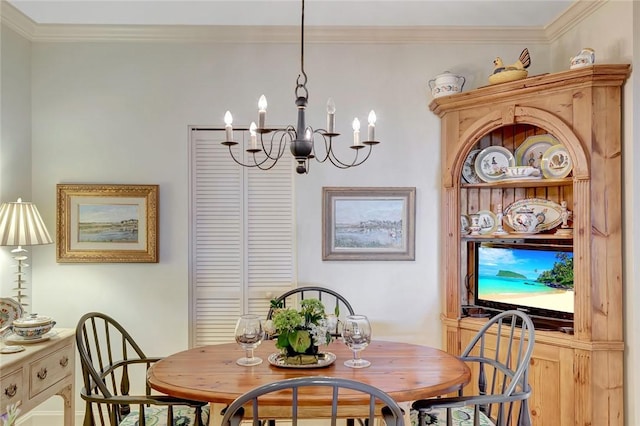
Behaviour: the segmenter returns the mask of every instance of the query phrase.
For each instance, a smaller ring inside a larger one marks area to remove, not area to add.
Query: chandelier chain
[[[306,86],[307,80],[307,75],[304,69],[304,18],[305,2],[306,1],[302,0],[301,25],[300,57],[300,73],[297,78],[296,83],[296,87],[295,92],[296,98],[303,97],[308,100],[309,94]],[[301,90],[304,92],[302,95],[298,92]]]

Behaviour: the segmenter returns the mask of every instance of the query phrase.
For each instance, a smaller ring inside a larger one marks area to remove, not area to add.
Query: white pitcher
[[[432,96],[435,98],[456,93],[461,92],[466,80],[465,77],[451,73],[448,70],[443,73],[438,75],[433,79],[429,80],[428,84],[431,89]]]
[[[570,69],[578,68],[591,65],[595,63],[595,53],[593,49],[589,48],[584,48],[575,56],[570,59]]]

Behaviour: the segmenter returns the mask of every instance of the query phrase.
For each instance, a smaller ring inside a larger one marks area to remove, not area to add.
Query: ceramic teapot
[[[537,232],[536,228],[539,222],[537,216],[533,210],[527,206],[523,206],[508,213],[504,218],[509,226],[517,233],[523,233],[532,234]]]
[[[443,73],[438,75],[433,79],[429,80],[428,84],[431,89],[432,96],[435,98],[456,93],[461,92],[466,80],[465,77],[451,73],[448,70]]]
[[[584,48],[575,56],[570,58],[570,69],[578,68],[591,65],[595,63],[595,53],[593,49],[589,48]]]

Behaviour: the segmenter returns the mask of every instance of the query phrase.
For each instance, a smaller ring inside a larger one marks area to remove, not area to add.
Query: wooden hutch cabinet
[[[441,118],[442,213],[441,237],[445,304],[443,318],[445,350],[458,355],[486,319],[467,316],[465,306],[474,304],[474,295],[469,286],[469,242],[482,241],[486,236],[471,237],[462,232],[461,216],[484,210],[495,212],[500,204],[505,207],[516,201],[528,198],[546,199],[558,203],[565,201],[572,214],[572,234],[560,236],[551,231],[526,237],[537,240],[539,244],[572,244],[574,268],[574,307],[573,334],[542,327],[536,330],[536,344],[530,370],[530,382],[533,392],[529,403],[534,426],[588,426],[623,425],[623,331],[621,137],[621,88],[630,73],[630,66],[624,65],[597,65],[504,83],[434,99],[428,107]],[[565,147],[574,166],[566,178],[468,183],[462,177],[464,163],[471,151],[492,146],[503,146],[513,153],[530,135],[551,134]],[[493,241],[502,237],[490,236]]]

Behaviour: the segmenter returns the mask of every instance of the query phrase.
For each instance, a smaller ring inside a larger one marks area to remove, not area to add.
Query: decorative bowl
[[[539,176],[540,172],[537,168],[530,166],[508,166],[505,170],[505,178],[519,178],[532,176],[531,177]]]
[[[508,82],[522,79],[526,78],[528,74],[528,70],[506,70],[490,75],[488,79],[490,84],[494,84]]]
[[[436,98],[461,92],[466,80],[464,76],[458,75],[446,71],[428,82],[433,97]]]
[[[49,317],[43,316],[39,316],[36,314],[32,314],[28,316],[14,320],[12,327],[13,332],[18,336],[27,339],[36,339],[41,337],[52,329],[56,323]]]

